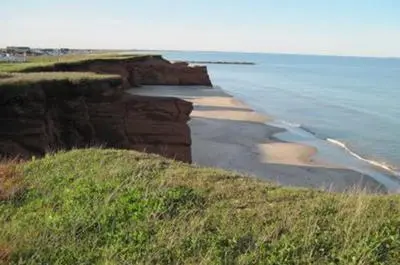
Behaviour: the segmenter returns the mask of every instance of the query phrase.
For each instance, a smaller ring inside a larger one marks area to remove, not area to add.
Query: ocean
[[[400,168],[400,59],[299,55],[219,52],[196,52],[156,52],[171,60],[214,61],[235,61],[254,62],[255,65],[224,65],[211,64],[207,65],[212,82],[258,111],[272,117],[274,126],[284,127],[288,131],[276,136],[283,140],[304,143],[317,147],[319,151],[316,159],[327,161],[333,164],[347,167],[371,175],[391,189],[399,190]]]

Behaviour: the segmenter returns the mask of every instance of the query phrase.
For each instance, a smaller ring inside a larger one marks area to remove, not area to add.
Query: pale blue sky
[[[23,45],[41,47],[140,49],[163,49],[208,50],[317,54],[384,56],[400,56],[400,0],[206,0],[17,0],[0,0],[0,47],[11,45]]]

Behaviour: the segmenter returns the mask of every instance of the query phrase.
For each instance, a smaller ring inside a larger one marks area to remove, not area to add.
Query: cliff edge
[[[164,59],[159,55],[145,55],[141,56],[115,55],[116,56],[92,57],[85,57],[81,59],[73,59],[62,62],[54,62],[47,64],[32,65],[19,69],[20,72],[92,72],[100,74],[116,74],[122,77],[124,89],[144,85],[199,85],[212,87],[211,81],[205,66],[190,66],[185,62],[180,62],[172,63]]]
[[[0,157],[12,157],[29,158],[33,156],[42,156],[46,153],[63,149],[84,148],[92,146],[98,146],[122,149],[130,149],[154,153],[185,162],[191,162],[191,146],[190,130],[187,124],[192,108],[192,103],[176,98],[136,96],[122,92],[123,80],[118,76],[71,72],[65,73],[37,73],[2,75],[0,82]]]

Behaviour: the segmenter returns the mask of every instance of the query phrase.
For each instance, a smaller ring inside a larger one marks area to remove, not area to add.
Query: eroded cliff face
[[[207,70],[206,66],[190,66],[184,62],[172,63],[157,55],[149,55],[135,58],[130,58],[126,59],[122,58],[117,60],[96,59],[83,61],[74,63],[58,63],[51,66],[31,68],[26,71],[31,72],[46,72],[50,71],[67,72],[73,71],[76,72],[93,72],[103,74],[115,74],[120,75],[123,81],[123,88],[135,87],[143,85],[193,85],[212,86]]]
[[[167,157],[186,162],[191,162],[191,143],[190,130],[187,124],[192,108],[192,104],[181,99],[161,97],[149,97],[129,95],[120,91],[121,83],[109,82],[101,80],[84,83],[77,83],[66,81],[46,82],[28,85],[17,89],[0,89],[0,157],[14,157],[29,158],[34,155],[41,156],[48,152],[55,151],[60,149],[83,148],[94,146],[112,147],[126,149],[131,149],[159,154]]]

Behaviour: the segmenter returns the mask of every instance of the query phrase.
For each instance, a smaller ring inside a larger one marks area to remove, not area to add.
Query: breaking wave
[[[350,149],[348,147],[346,144],[337,140],[329,138],[326,139],[326,140],[331,143],[336,145],[342,148],[350,154],[358,159],[368,163],[374,166],[379,167],[392,173],[397,176],[400,176],[400,172],[397,172],[395,169],[388,165],[384,163],[373,160],[367,159],[354,152]]]
[[[322,137],[312,130],[304,126],[304,125],[286,121],[280,119],[279,123],[280,123],[286,127],[291,127],[293,128],[300,129],[310,134],[319,139],[324,140],[330,143],[340,147],[343,149],[348,153],[359,160],[363,161],[367,163],[376,167],[378,167],[387,171],[395,175],[400,177],[400,171],[399,171],[393,167],[390,166],[385,163],[365,158],[351,150],[346,144],[340,141],[335,139]]]

